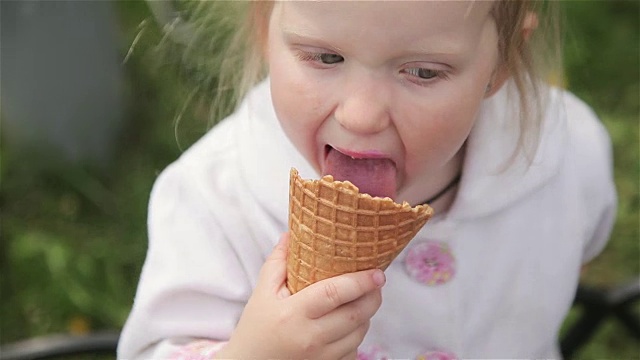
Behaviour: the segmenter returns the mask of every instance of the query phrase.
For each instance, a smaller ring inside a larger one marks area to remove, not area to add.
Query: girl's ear
[[[527,43],[535,29],[537,29],[539,23],[537,14],[532,11],[528,11],[525,16],[523,21],[522,32],[524,41]]]
[[[274,5],[273,2],[265,1],[250,2],[249,15],[247,20],[250,25],[249,29],[256,55],[261,55],[263,59],[268,60],[268,44],[269,24]]]
[[[494,72],[486,88],[484,97],[488,98],[495,94],[495,93],[499,91],[509,77],[510,73],[506,65],[507,64],[500,64]]]
[[[499,90],[510,76],[510,72],[507,65],[503,63],[497,67],[493,74],[485,92],[485,98],[489,98]],[[536,13],[532,11],[528,11],[525,16],[522,23],[522,35],[523,43],[526,44],[529,40],[531,36],[538,26],[538,17]]]

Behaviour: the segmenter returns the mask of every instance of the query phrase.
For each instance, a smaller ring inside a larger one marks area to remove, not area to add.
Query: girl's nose
[[[366,80],[352,83],[353,86],[345,86],[342,90],[342,96],[339,104],[336,109],[334,116],[343,128],[356,133],[367,134],[374,134],[382,131],[389,126],[391,122],[389,108],[389,93],[385,89],[387,88],[382,81],[370,78]]]

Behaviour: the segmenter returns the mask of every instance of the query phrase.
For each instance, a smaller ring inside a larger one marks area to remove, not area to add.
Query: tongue
[[[360,193],[366,193],[372,196],[396,198],[396,168],[394,162],[389,159],[374,158],[362,159],[355,159],[340,152],[334,149],[330,149],[323,170],[323,175],[332,175],[335,180],[342,181],[348,180],[360,189]]]

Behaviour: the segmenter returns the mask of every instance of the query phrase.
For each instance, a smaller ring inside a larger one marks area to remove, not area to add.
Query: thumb
[[[289,232],[282,234],[282,235],[279,241],[265,261],[260,271],[259,282],[258,286],[272,294],[275,293],[280,297],[285,297],[291,295],[285,285],[287,274],[287,257],[289,241]]]

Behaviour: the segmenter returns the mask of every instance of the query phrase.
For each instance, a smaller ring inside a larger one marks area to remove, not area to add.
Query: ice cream
[[[320,280],[346,273],[376,268],[385,270],[434,213],[433,209],[426,204],[412,207],[407,203],[399,204],[388,198],[373,197],[367,194],[360,193],[357,187],[348,181],[334,181],[332,176],[328,175],[318,180],[305,180],[300,177],[296,169],[291,169],[290,178],[289,220],[290,238],[287,267],[287,286],[292,293],[299,291],[307,286]]]

